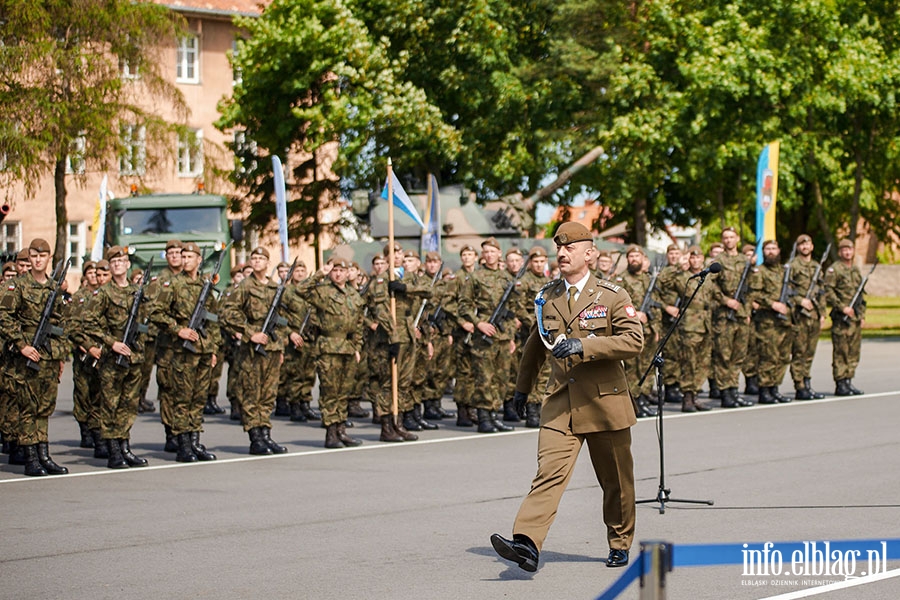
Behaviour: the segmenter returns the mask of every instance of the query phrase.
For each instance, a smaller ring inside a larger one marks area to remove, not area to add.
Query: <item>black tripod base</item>
[[[660,504],[659,509],[659,514],[664,514],[666,505],[667,503],[672,502],[698,504],[703,504],[711,506],[715,503],[711,500],[679,499],[670,497],[670,490],[660,487],[657,496],[652,499],[637,500],[635,504],[650,503],[658,502]]]

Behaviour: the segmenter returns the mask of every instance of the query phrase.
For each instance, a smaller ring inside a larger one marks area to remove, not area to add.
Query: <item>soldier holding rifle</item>
[[[822,265],[832,245],[827,246],[820,261],[815,261],[812,256],[814,246],[811,237],[804,233],[797,238],[796,245],[797,255],[791,263],[791,285],[796,293],[804,296],[794,303],[793,320],[793,334],[790,370],[795,390],[795,399],[799,400],[822,399],[824,395],[814,390],[811,385],[811,369],[821,328],[824,323],[824,313],[822,303],[823,288],[821,279]]]
[[[863,298],[864,286],[868,277],[864,278],[859,268],[853,264],[855,250],[853,240],[843,238],[838,245],[839,260],[830,266],[826,273],[826,299],[831,308],[833,353],[833,375],[836,386],[835,394],[839,396],[859,395],[864,393],[853,385],[852,381],[860,358],[862,324],[865,317],[865,302]]]

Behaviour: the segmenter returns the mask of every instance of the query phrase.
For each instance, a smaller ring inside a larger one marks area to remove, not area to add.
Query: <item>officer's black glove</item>
[[[581,340],[576,338],[567,338],[567,339],[559,343],[552,351],[553,356],[559,359],[567,357],[571,355],[576,354],[583,356],[583,346]]]
[[[516,412],[520,418],[525,418],[525,408],[528,396],[527,394],[515,390],[513,398],[514,406]]]
[[[397,358],[399,355],[400,343],[393,343],[388,346],[388,352],[389,358]]]
[[[388,284],[388,288],[390,292],[396,292],[405,293],[407,289],[407,285],[399,281],[390,281]]]

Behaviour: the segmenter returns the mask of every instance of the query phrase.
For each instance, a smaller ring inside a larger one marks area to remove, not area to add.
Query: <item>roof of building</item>
[[[228,16],[244,15],[249,16],[259,16],[271,0],[152,0],[156,3],[181,12]]]

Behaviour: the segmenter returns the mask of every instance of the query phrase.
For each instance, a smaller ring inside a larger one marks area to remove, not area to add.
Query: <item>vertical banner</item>
[[[98,203],[96,209],[92,228],[94,236],[91,254],[91,260],[95,262],[103,259],[105,239],[107,205],[108,185],[108,180],[107,175],[104,175],[100,185]]]
[[[758,160],[757,173],[756,233],[757,241],[757,264],[763,263],[762,246],[763,242],[770,239],[775,239],[776,227],[776,211],[780,142],[776,141],[767,145],[762,151]]]
[[[425,221],[426,228],[423,231],[421,242],[421,253],[424,254],[431,251],[440,252],[441,246],[441,238],[440,234],[441,228],[441,217],[439,193],[436,177],[430,173],[428,181],[428,200]]]
[[[290,253],[288,243],[288,229],[286,209],[286,189],[283,169],[281,161],[277,155],[272,156],[274,183],[274,188],[276,199],[276,213],[278,224],[279,236],[282,248],[282,261],[288,262]]]

